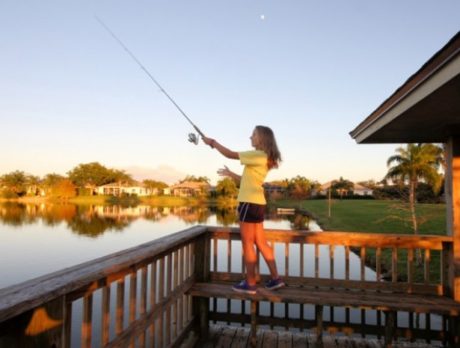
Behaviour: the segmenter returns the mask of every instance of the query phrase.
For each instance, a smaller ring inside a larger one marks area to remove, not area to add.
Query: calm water
[[[134,207],[108,206],[86,206],[69,204],[65,205],[0,203],[0,289],[11,285],[131,247],[171,234],[198,224],[211,225],[237,226],[235,209],[220,210],[203,207],[191,207],[161,208],[141,205]],[[265,226],[269,228],[289,229],[297,227],[305,228],[306,219],[301,217],[291,217],[269,214]]]

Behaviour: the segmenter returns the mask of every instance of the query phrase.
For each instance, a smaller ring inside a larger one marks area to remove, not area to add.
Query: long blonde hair
[[[267,165],[269,169],[278,168],[279,164],[282,160],[280,151],[279,151],[273,131],[269,127],[258,125],[255,128],[259,137],[260,142],[259,145],[260,149],[266,153],[268,157],[268,161]]]

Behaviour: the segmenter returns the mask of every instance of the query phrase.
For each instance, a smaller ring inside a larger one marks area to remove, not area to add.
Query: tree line
[[[363,181],[357,183],[373,190],[373,197],[379,199],[398,199],[407,200],[413,207],[417,201],[431,200],[436,201],[442,192],[443,182],[443,176],[438,170],[445,165],[443,148],[434,144],[408,144],[407,146],[396,148],[396,154],[387,159],[388,171],[384,178],[378,182],[373,180]],[[37,176],[27,174],[22,171],[16,171],[0,176],[0,195],[4,198],[12,198],[43,195],[48,197],[69,198],[79,195],[91,195],[96,187],[111,183],[134,184],[135,180],[125,171],[106,167],[97,162],[79,164],[64,176],[56,173],[47,174],[41,178]],[[304,199],[325,197],[320,192],[321,186],[318,181],[309,179],[304,176],[298,175],[294,177],[270,182],[268,186],[279,188],[269,197],[273,199],[280,198]],[[327,190],[333,198],[353,198],[354,183],[341,177],[337,180],[333,180]],[[219,197],[236,198],[238,191],[237,183],[227,177],[218,181],[213,194]],[[161,191],[168,186],[165,182],[150,179],[142,181],[143,186],[149,189]],[[209,184],[210,178],[199,176],[188,175],[178,183],[191,182],[201,182]]]
[[[0,176],[0,184],[1,196],[5,198],[13,198],[22,197],[27,195],[32,196],[44,195],[48,197],[65,197],[70,198],[79,195],[91,195],[96,187],[112,183],[134,184],[135,182],[131,175],[122,170],[115,169],[106,167],[97,162],[90,162],[92,163],[80,164],[68,172],[64,175],[53,173],[47,174],[41,178],[37,176],[28,174],[19,170]],[[144,186],[150,188],[164,188],[169,186],[166,183],[159,181],[147,179],[142,182]]]

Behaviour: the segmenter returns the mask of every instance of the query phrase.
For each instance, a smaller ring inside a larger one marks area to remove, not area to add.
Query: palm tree
[[[436,145],[428,143],[426,144],[409,144],[405,147],[400,147],[396,149],[397,154],[392,156],[387,160],[388,172],[384,178],[404,184],[408,183],[409,189],[409,204],[414,233],[418,235],[418,226],[416,216],[416,189],[419,182],[422,181],[432,185],[434,191],[438,192],[441,186],[442,178],[438,171],[439,167],[443,160],[443,149]],[[394,166],[389,167],[394,163]]]

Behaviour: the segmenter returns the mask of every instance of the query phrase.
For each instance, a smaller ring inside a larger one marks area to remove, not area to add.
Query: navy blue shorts
[[[239,221],[242,222],[259,223],[264,221],[265,209],[266,205],[261,205],[253,203],[240,202],[238,208]]]

